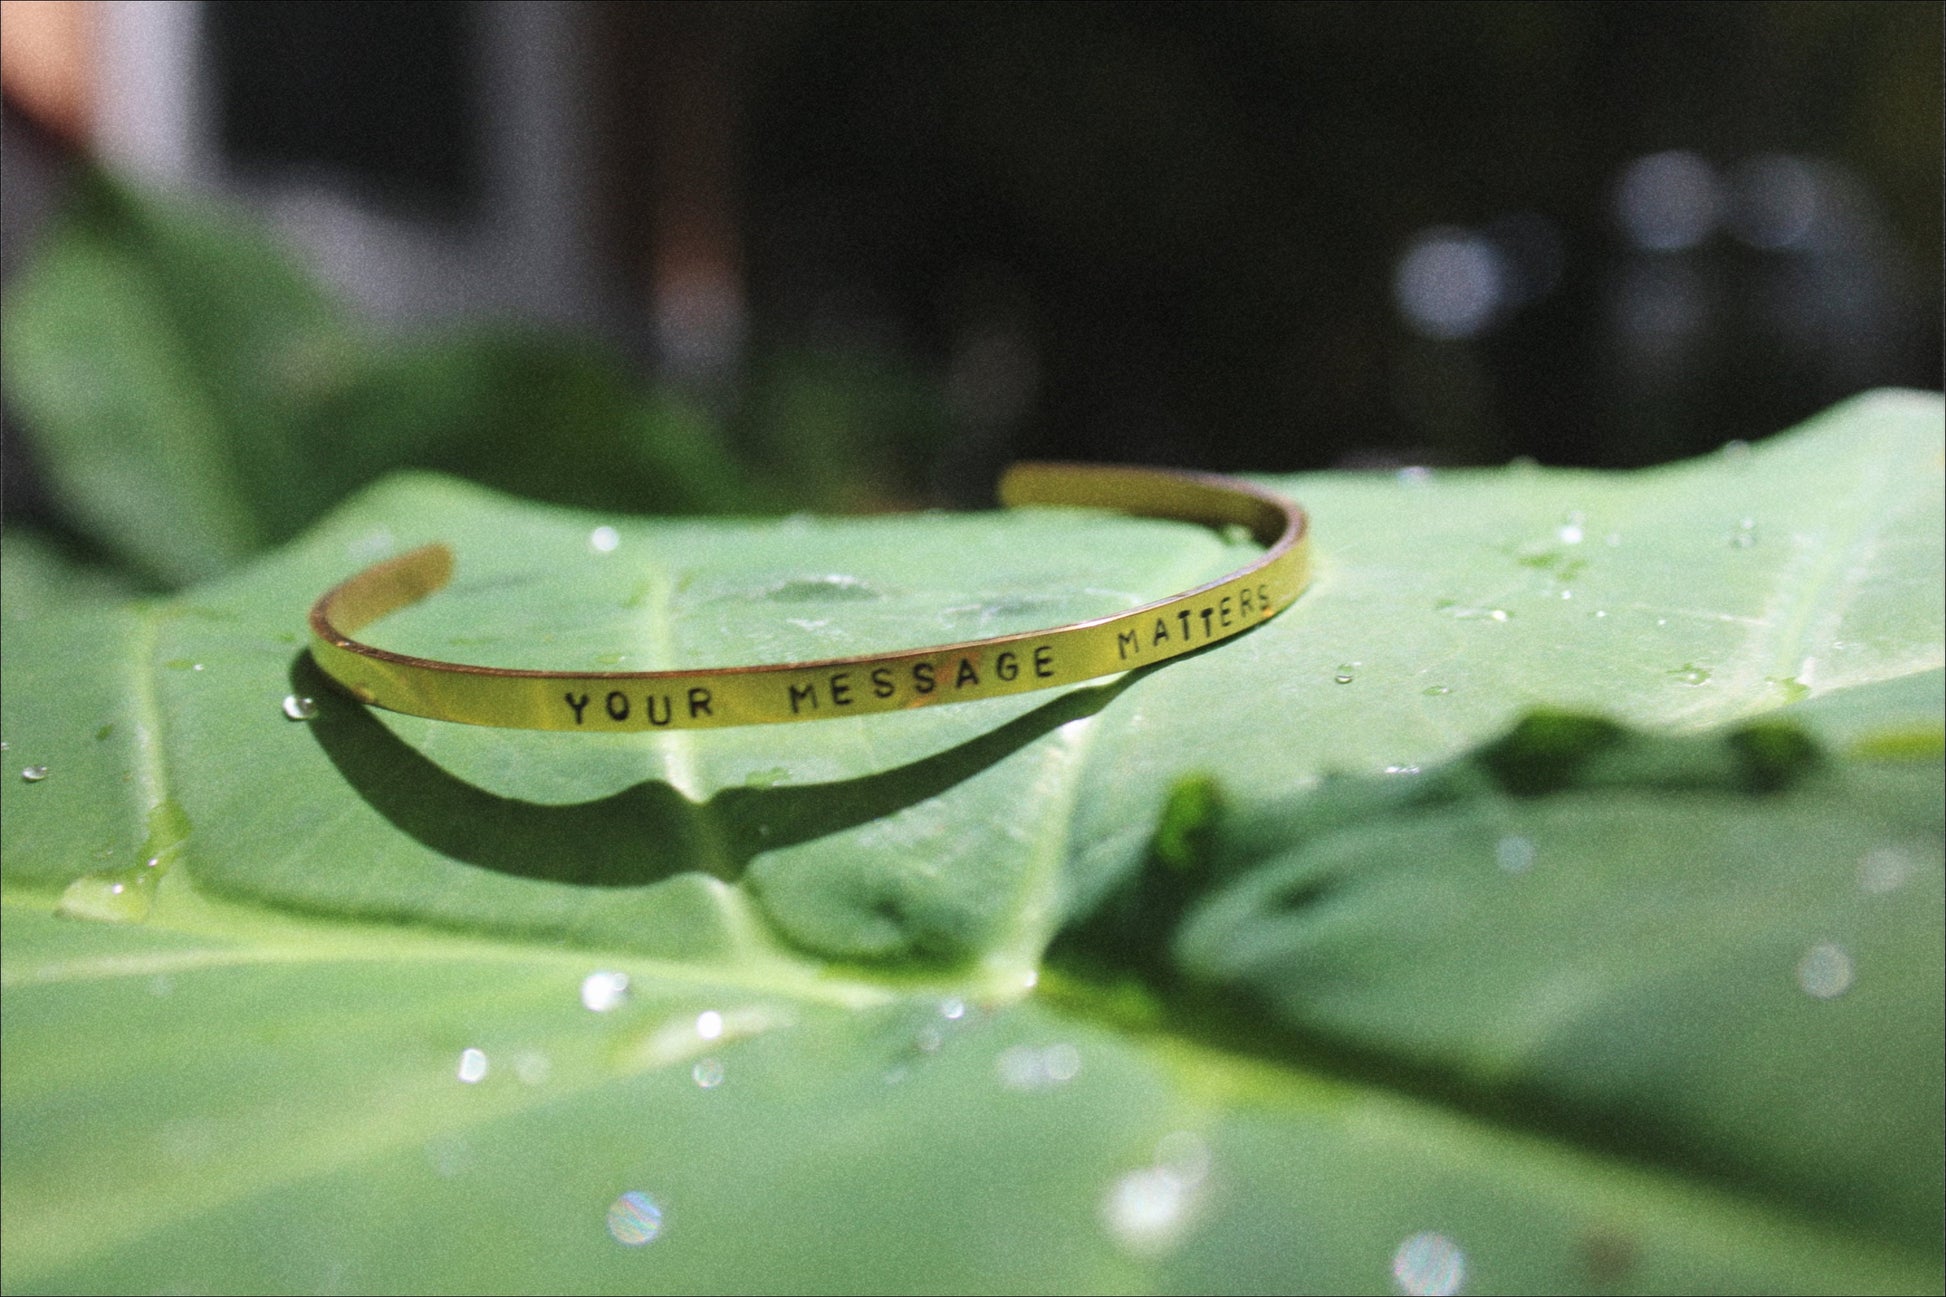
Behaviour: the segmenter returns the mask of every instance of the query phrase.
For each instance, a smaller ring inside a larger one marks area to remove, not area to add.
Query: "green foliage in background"
[[[1942,864],[1942,404],[1936,395],[1875,393],[1753,449],[1632,475],[1537,470],[1273,479],[1312,511],[1319,576],[1285,615],[1211,651],[1094,686],[907,714],[694,734],[560,735],[469,728],[363,709],[332,691],[302,652],[304,610],[325,587],[381,555],[440,538],[460,556],[454,585],[370,632],[388,648],[498,665],[645,668],[823,657],[1001,633],[1116,611],[1231,568],[1248,546],[1197,527],[1073,511],[756,521],[651,518],[516,499],[448,475],[401,473],[332,503],[378,461],[473,469],[464,442],[395,443],[402,408],[497,408],[491,364],[451,381],[378,384],[364,424],[229,391],[190,334],[254,340],[232,300],[93,341],[84,293],[46,289],[74,235],[8,305],[7,375],[80,531],[129,567],[80,567],[62,547],[10,530],[4,572],[0,1193],[6,1290],[728,1290],[1935,1291],[1941,1286]],[[197,250],[188,242],[144,261],[103,235],[99,300],[176,302]],[[271,466],[327,437],[369,436],[384,452],[300,500]],[[639,423],[638,464],[669,464],[703,508],[716,454]],[[564,381],[531,399],[565,428],[617,389]]]
[[[641,390],[599,346],[512,325],[476,325],[405,338],[380,334],[352,319],[260,232],[234,213],[144,194],[98,172],[84,171],[33,264],[9,288],[3,319],[7,408],[32,434],[51,491],[70,520],[143,582],[168,589],[217,574],[266,546],[288,540],[352,490],[402,466],[450,472],[536,500],[645,512],[766,512],[875,503],[911,490],[943,433],[943,408],[898,367],[808,350],[764,359],[745,410],[726,423],[667,389]]]

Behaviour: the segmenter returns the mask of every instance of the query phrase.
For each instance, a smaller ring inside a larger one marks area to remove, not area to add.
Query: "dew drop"
[[[1914,861],[1909,853],[1896,846],[1881,846],[1866,852],[1859,861],[1857,875],[1859,888],[1868,894],[1879,895],[1890,893],[1903,886],[1914,870]]]
[[[201,672],[205,670],[205,664],[198,662],[192,664],[191,669],[194,672]]]
[[[609,1206],[606,1216],[607,1230],[617,1242],[630,1247],[641,1246],[655,1241],[665,1228],[662,1207],[649,1195],[640,1191],[631,1190],[622,1194]]]
[[[379,557],[395,548],[395,539],[389,528],[379,527],[361,537],[356,538],[348,542],[346,548],[348,556],[354,559],[367,559]]]
[[[468,1047],[462,1051],[456,1073],[457,1079],[466,1084],[475,1084],[484,1079],[488,1071],[488,1060],[486,1055],[481,1049]]]
[[[593,660],[597,666],[619,666],[627,660],[627,655],[619,652],[606,652],[594,655]]]
[[[1831,999],[1843,994],[1850,988],[1854,979],[1854,967],[1850,956],[1838,945],[1831,943],[1819,943],[1806,952],[1797,965],[1796,975],[1799,986],[1807,994],[1818,999]]]
[[[1348,684],[1354,681],[1355,668],[1360,664],[1356,663],[1343,663],[1338,666],[1334,675],[1334,681],[1339,684]]]
[[[1425,696],[1444,696],[1450,694],[1450,687],[1443,685],[1433,685],[1427,687],[1422,691]]]
[[[1159,1167],[1146,1167],[1124,1174],[1112,1184],[1100,1208],[1101,1221],[1112,1239],[1129,1254],[1143,1258],[1159,1256],[1180,1243],[1189,1219],[1192,1202],[1191,1186]]]
[[[1733,548],[1744,549],[1752,547],[1758,542],[1754,520],[1746,517],[1739,520],[1730,534],[1729,542]]]
[[[746,787],[760,789],[773,787],[788,778],[789,770],[782,766],[774,766],[750,771],[744,777],[743,783]]]
[[[1071,1044],[1057,1043],[1042,1050],[1042,1068],[1051,1083],[1060,1084],[1072,1080],[1080,1070],[1081,1060],[1077,1049]]]
[[[588,975],[581,984],[580,993],[581,1002],[588,1010],[599,1013],[605,1013],[619,1007],[629,998],[630,980],[626,973],[607,971],[598,971]]]
[[[1511,613],[1504,609],[1464,605],[1452,600],[1441,600],[1434,605],[1435,611],[1458,620],[1486,620],[1504,623],[1510,619]]]
[[[844,574],[831,574],[814,577],[789,580],[776,585],[764,592],[764,597],[773,601],[791,603],[841,601],[866,601],[881,598],[881,593],[868,582],[858,577]]]
[[[1683,684],[1691,686],[1699,686],[1708,682],[1712,673],[1706,668],[1687,663],[1666,673]]]
[[[294,721],[308,721],[314,719],[320,712],[318,706],[313,698],[290,693],[282,700],[282,711],[287,718]]]
[[[0,751],[8,750],[9,745],[5,740],[0,740]]]
[[[1598,619],[1606,619],[1609,613],[1605,610],[1595,610],[1592,614],[1593,618]]]
[[[589,534],[588,545],[593,552],[606,554],[614,552],[619,547],[620,535],[616,528],[606,525],[595,527]]]
[[[1532,841],[1524,836],[1506,835],[1498,840],[1495,847],[1495,860],[1501,869],[1510,873],[1523,873],[1530,869],[1535,859],[1536,849]]]
[[[25,766],[21,772],[22,780],[29,783],[41,782],[47,778],[49,771],[47,766],[43,764]]]
[[[695,1030],[698,1037],[704,1040],[715,1040],[722,1037],[724,1030],[724,1020],[720,1011],[708,1010],[698,1014],[695,1024]]]
[[[700,1059],[693,1065],[691,1073],[694,1083],[701,1089],[713,1089],[721,1085],[725,1077],[725,1068],[720,1059],[712,1056]]]
[[[1415,775],[1421,773],[1421,769],[1418,765],[1402,764],[1400,765],[1389,765],[1384,768],[1384,773],[1390,775]]]
[[[1568,515],[1567,519],[1557,528],[1556,535],[1563,544],[1578,545],[1584,540],[1583,516],[1579,511]]]
[[[996,1064],[1002,1084],[1013,1091],[1030,1092],[1051,1089],[1072,1080],[1080,1072],[1081,1060],[1078,1050],[1070,1044],[1059,1043],[1043,1048],[1023,1045],[1010,1047],[998,1056]]]
[[[157,871],[138,866],[133,869],[86,875],[70,882],[63,891],[55,911],[57,917],[114,923],[137,923],[147,919],[152,908]]]
[[[939,1009],[940,1015],[948,1020],[957,1021],[963,1018],[966,1012],[966,1005],[963,1000],[956,998],[949,998],[941,1002]]]
[[[1453,1241],[1441,1234],[1428,1232],[1414,1235],[1402,1242],[1393,1257],[1392,1273],[1401,1291],[1414,1297],[1447,1297],[1460,1291],[1465,1275],[1465,1255]]]

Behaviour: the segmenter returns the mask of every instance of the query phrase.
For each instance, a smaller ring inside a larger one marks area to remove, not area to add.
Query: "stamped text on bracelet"
[[[899,710],[1056,687],[1156,663],[1239,633],[1277,613],[1297,596],[1308,578],[1308,540],[1303,513],[1282,498],[1247,483],[1208,475],[1103,466],[1020,464],[1000,484],[1004,504],[1091,504],[1146,516],[1246,527],[1268,550],[1254,563],[1195,589],[1116,614],[1055,628],[970,642],[824,661],[676,671],[588,673],[492,668],[399,655],[351,639],[361,627],[441,589],[451,577],[454,557],[444,545],[429,545],[366,569],[323,596],[311,610],[312,654],[325,672],[367,703],[413,714],[479,725],[583,732],[699,728],[795,721]]]

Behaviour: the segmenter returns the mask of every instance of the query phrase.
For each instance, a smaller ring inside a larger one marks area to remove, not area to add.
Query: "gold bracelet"
[[[1289,606],[1309,580],[1307,520],[1300,508],[1273,493],[1238,480],[1205,474],[1127,467],[1021,462],[1004,473],[998,492],[1003,505],[1074,505],[1110,508],[1140,516],[1246,528],[1268,552],[1237,571],[1180,594],[1111,615],[1044,630],[925,648],[807,662],[676,671],[588,672],[490,668],[391,653],[350,638],[351,633],[446,586],[455,567],[451,548],[435,543],[375,564],[323,594],[310,612],[311,652],[320,668],[364,703],[429,718],[493,727],[586,732],[713,728],[889,712],[1058,687],[1150,665],[1241,633]]]

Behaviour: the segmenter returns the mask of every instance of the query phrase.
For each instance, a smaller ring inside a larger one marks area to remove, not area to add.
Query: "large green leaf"
[[[302,612],[319,590],[382,552],[447,538],[461,557],[453,588],[381,626],[388,647],[497,664],[662,666],[824,656],[1050,624],[1164,594],[1238,561],[1238,543],[1195,528],[1064,511],[772,523],[642,521],[523,505],[436,477],[394,478],[246,570],[165,602],[7,611],[6,755],[47,777],[5,784],[4,1212],[8,1289],[722,1289],[1927,1290],[1941,1284],[1941,406],[1937,397],[1880,393],[1753,451],[1631,476],[1541,471],[1280,480],[1314,515],[1319,579],[1288,614],[1214,651],[1095,687],[905,715],[695,735],[571,736],[472,729],[363,710],[326,689],[300,651]],[[283,717],[288,692],[317,697],[315,721]]]

